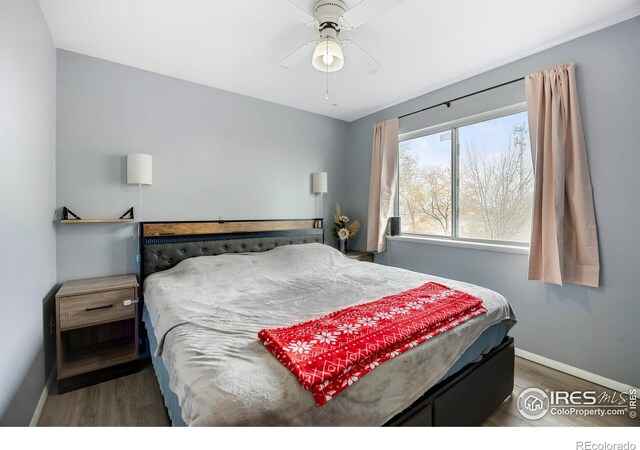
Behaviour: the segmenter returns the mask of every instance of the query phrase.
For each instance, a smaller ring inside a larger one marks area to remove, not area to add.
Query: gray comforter
[[[385,266],[351,260],[329,246],[318,244],[283,246],[264,253],[236,254],[191,258],[166,271],[147,277],[144,286],[144,297],[159,344],[157,353],[161,355],[170,377],[170,388],[179,398],[184,421],[190,425],[210,426],[219,425],[363,425],[380,426],[408,406],[443,376],[465,350],[489,327],[505,319],[515,323],[515,317],[508,302],[500,294],[478,286]],[[317,406],[311,393],[301,387],[296,378],[262,346],[257,337],[259,329],[285,326],[312,319],[344,307],[369,301],[421,285],[428,281],[436,281],[482,298],[488,312],[434,338],[382,364],[323,406]]]

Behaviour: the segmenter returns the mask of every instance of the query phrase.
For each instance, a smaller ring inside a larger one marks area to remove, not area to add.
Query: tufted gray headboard
[[[270,250],[278,246],[318,242],[324,244],[323,219],[306,219],[300,220],[219,221],[203,222],[141,222],[141,248],[142,262],[141,275],[142,281],[150,274],[169,269],[185,259],[192,257],[218,255],[228,253],[261,252]]]

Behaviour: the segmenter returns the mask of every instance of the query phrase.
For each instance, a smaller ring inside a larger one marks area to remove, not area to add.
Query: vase
[[[339,240],[339,248],[342,253],[346,253],[347,251],[347,243],[348,239],[343,239],[345,240],[340,239],[342,240]]]

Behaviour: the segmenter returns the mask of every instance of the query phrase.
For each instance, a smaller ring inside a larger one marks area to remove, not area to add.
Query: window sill
[[[508,245],[483,243],[479,242],[466,241],[447,239],[441,239],[423,236],[403,235],[396,236],[387,236],[387,240],[402,242],[407,242],[425,244],[446,246],[499,252],[508,253],[522,254],[529,255],[529,246],[525,247]]]

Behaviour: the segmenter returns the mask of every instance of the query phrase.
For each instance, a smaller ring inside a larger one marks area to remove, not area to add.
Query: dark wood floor
[[[147,362],[140,372],[131,375],[60,395],[52,394],[46,401],[38,426],[165,426],[169,425],[158,385],[151,364]],[[516,357],[515,386],[513,394],[485,421],[484,426],[640,426],[640,418],[632,419],[627,416],[593,417],[565,416],[553,416],[548,414],[542,419],[535,421],[524,419],[516,409],[516,399],[522,390],[531,387],[548,388],[554,390],[588,390],[603,391],[602,387],[523,359]]]
[[[147,361],[139,372],[130,375],[59,395],[55,393],[49,395],[37,426],[170,426],[165,410],[163,401],[151,363]]]

